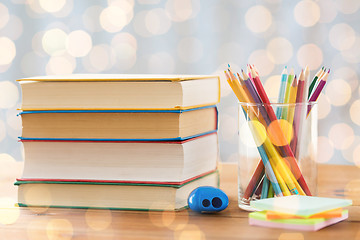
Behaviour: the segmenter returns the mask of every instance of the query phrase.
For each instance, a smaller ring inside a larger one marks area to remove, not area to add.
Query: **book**
[[[186,109],[204,106],[214,105],[220,101],[220,82],[218,76],[202,75],[131,75],[109,74],[74,74],[72,75],[44,76],[19,79],[22,91],[22,110],[55,110],[114,109]]]
[[[217,134],[215,133],[182,141],[144,141],[140,142],[128,141],[57,141],[23,140],[24,152],[26,159],[22,176],[19,181],[49,180],[68,181],[82,181],[91,180],[121,182],[142,182],[157,183],[166,182],[174,184],[181,184],[187,180],[216,169],[219,152]]]
[[[153,111],[139,110],[96,110],[92,111],[88,110],[73,111],[69,110],[59,111],[25,111],[20,113],[23,127],[21,139],[66,140],[149,140],[182,140],[217,131],[217,110],[215,106],[206,107],[184,110]]]
[[[79,208],[100,208],[130,210],[179,210],[187,207],[187,199],[190,193],[196,188],[200,186],[211,186],[218,187],[219,182],[218,173],[219,172],[215,171],[204,176],[188,181],[181,185],[167,184],[114,183],[108,182],[80,182],[42,181],[18,181],[14,184],[18,186],[18,196],[19,206],[38,207],[56,207]]]
[[[295,215],[306,217],[329,210],[340,208],[348,206],[352,204],[352,200],[344,199],[330,198],[309,196],[295,195],[291,195],[291,196],[271,198],[263,199],[250,202],[250,206],[258,210],[269,210],[277,212]]]
[[[344,220],[348,218],[348,210],[342,210],[342,214],[340,217],[330,218],[314,218],[292,219],[274,219],[270,220],[266,218],[266,211],[258,212],[253,212],[249,214],[249,223],[250,225],[266,227],[288,229],[304,231],[316,231],[320,229],[339,222]]]

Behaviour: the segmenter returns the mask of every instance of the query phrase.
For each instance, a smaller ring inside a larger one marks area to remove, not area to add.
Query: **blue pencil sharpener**
[[[203,186],[195,189],[190,193],[188,200],[188,204],[190,208],[194,211],[199,212],[218,212],[223,210],[227,207],[229,202],[228,197],[223,191],[217,188],[208,186]]]

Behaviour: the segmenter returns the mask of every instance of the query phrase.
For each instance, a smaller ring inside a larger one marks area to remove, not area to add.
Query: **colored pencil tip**
[[[329,67],[328,74],[330,73],[330,69]]]
[[[287,69],[287,66],[285,66],[285,69]]]
[[[230,68],[230,64],[228,64],[229,69]]]

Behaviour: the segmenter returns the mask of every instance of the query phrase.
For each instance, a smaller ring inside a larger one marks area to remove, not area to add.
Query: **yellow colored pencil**
[[[294,105],[296,101],[297,88],[298,84],[296,74],[291,85],[290,89],[290,93],[288,109],[288,114],[287,119],[291,126],[293,123],[295,109],[295,105]]]

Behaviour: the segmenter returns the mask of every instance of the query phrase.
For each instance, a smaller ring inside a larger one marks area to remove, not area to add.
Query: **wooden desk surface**
[[[200,214],[187,210],[179,212],[158,212],[120,211],[73,209],[40,209],[18,208],[0,208],[0,239],[12,240],[27,239],[35,240],[48,239],[135,239],[233,239],[291,239],[295,240],[306,239],[360,239],[360,168],[354,166],[320,165],[318,179],[318,196],[345,198],[352,199],[354,204],[349,209],[349,219],[345,221],[315,232],[305,232],[249,226],[247,217],[248,213],[239,209],[237,205],[237,166],[233,164],[220,164],[221,187],[228,195],[230,200],[229,207],[225,210],[217,214]],[[12,185],[16,176],[7,176],[0,180],[0,205],[9,198],[16,199],[16,188]],[[20,175],[19,171],[13,171],[10,175],[15,173]]]

